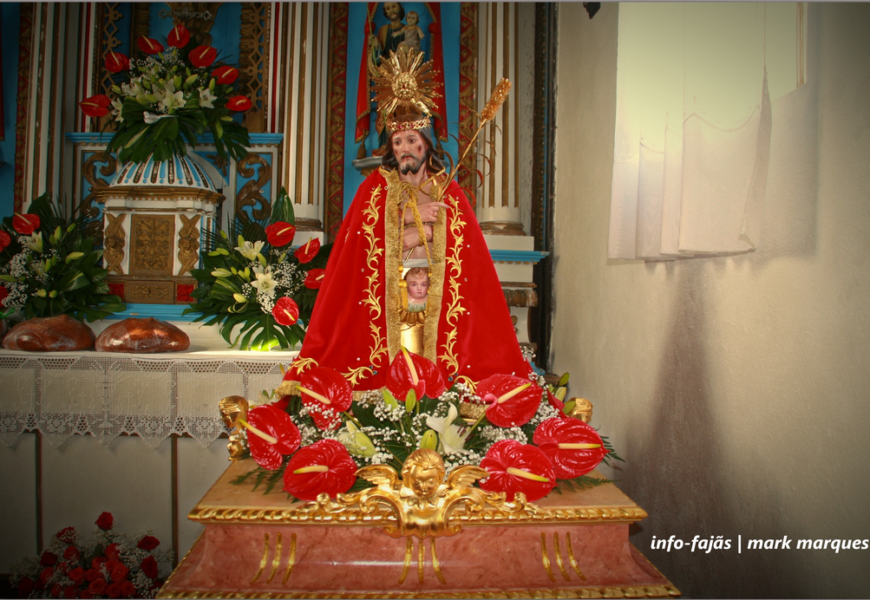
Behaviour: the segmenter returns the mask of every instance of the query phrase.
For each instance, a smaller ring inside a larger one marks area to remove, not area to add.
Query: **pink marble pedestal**
[[[301,510],[302,504],[289,505],[286,494],[277,489],[265,495],[251,491],[252,484],[233,486],[228,481],[256,466],[249,460],[233,464],[191,513],[190,518],[205,523],[206,529],[157,596],[164,598],[241,597],[603,597],[676,597],[680,592],[628,542],[628,525],[647,514],[611,483],[578,493],[553,494],[535,503],[546,511],[532,518],[462,520],[463,530],[455,536],[430,539],[388,537],[377,518],[357,517],[329,520]]]

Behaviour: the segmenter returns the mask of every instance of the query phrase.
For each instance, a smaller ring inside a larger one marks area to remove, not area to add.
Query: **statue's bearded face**
[[[400,173],[405,174],[411,173],[417,174],[425,162],[427,156],[428,148],[423,138],[422,134],[414,130],[408,131],[400,131],[393,134],[391,140],[392,148],[399,165]]]

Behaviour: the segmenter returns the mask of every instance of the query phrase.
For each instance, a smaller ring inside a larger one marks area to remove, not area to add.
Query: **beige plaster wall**
[[[814,4],[809,13],[808,84],[774,102],[771,160],[760,249],[750,255],[653,264],[606,260],[615,111],[618,5],[605,3],[591,22],[580,3],[559,6],[555,270],[554,371],[571,373],[570,394],[589,398],[595,405],[594,422],[628,462],[609,474],[651,515],[635,532],[631,541],[690,597],[866,597],[870,588],[870,551],[792,550],[690,552],[649,550],[652,537],[722,536],[752,538],[870,539],[870,514],[865,505],[870,494],[870,401],[870,73],[870,4]]]

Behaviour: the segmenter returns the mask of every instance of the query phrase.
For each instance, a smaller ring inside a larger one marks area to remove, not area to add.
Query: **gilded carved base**
[[[578,493],[553,494],[520,510],[455,511],[450,520],[463,526],[457,534],[443,537],[392,537],[384,530],[398,523],[393,510],[335,510],[334,501],[290,504],[279,485],[268,494],[250,491],[253,484],[231,485],[230,480],[256,467],[250,459],[235,462],[191,512],[189,518],[205,525],[205,531],[159,593],[162,598],[227,597],[434,597],[457,598],[480,597],[676,597],[680,592],[629,543],[628,526],[647,514],[611,483]]]

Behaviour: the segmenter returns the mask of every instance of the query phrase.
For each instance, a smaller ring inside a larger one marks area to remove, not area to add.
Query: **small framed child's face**
[[[421,301],[426,299],[428,295],[429,279],[427,275],[410,276],[407,281],[408,296],[413,300],[417,301]]]

